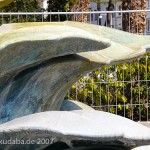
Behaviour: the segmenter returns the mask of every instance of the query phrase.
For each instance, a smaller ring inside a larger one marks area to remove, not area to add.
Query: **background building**
[[[88,16],[88,22],[92,23],[93,24],[97,24],[102,25],[104,26],[106,22],[106,26],[107,26],[106,19],[107,14],[106,13],[102,13],[98,15],[97,14],[93,14],[90,16]],[[114,28],[122,30],[122,13],[113,13],[112,16],[111,23],[111,27]],[[94,2],[91,2],[89,6],[89,10],[92,11],[106,11],[108,6],[108,4],[98,4]],[[145,32],[146,34],[150,34],[150,12],[147,12],[146,15],[146,21]],[[122,3],[120,2],[116,2],[114,6],[114,10],[119,11],[117,10],[122,10]],[[150,8],[150,0],[147,0],[147,4],[146,9],[149,10]],[[107,1],[109,0],[105,0]]]

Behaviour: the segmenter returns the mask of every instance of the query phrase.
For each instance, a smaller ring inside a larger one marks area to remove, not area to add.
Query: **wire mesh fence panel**
[[[80,101],[85,103],[93,107],[94,109],[106,111],[126,117],[136,121],[150,121],[150,54],[148,54],[138,59],[128,63],[104,67],[97,70],[88,74],[75,83],[72,87],[68,92],[66,96],[67,99],[72,99]],[[134,24],[134,28],[136,28],[135,33],[140,34],[149,35],[150,31],[150,10],[134,10],[130,11],[101,11],[79,12],[0,12],[0,24],[12,23],[31,22],[49,22],[70,20],[73,21],[85,21],[85,16],[87,19],[87,23],[100,25],[118,29],[123,31],[123,18],[125,14],[127,17],[126,19],[128,28],[127,32],[133,32],[133,29],[131,20],[134,12],[134,17],[138,18],[138,12],[145,12],[145,21],[143,22],[145,25],[143,30],[139,30],[139,26],[138,22]],[[111,14],[111,22],[109,25],[106,20],[107,14]]]
[[[150,80],[148,79],[149,75],[148,70],[150,63],[150,59],[147,55],[142,58],[129,63],[112,66],[104,67],[91,73],[79,80],[80,81],[75,84],[77,85],[72,86],[70,94],[67,98],[72,99],[78,100],[82,102],[86,103],[91,106],[97,110],[101,110],[106,111],[120,115],[131,119],[137,121],[148,121],[150,118],[150,114],[149,109],[150,103],[149,99],[150,95]]]

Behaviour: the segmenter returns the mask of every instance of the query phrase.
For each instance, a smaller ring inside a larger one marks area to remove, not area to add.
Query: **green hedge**
[[[96,109],[101,110],[108,111],[112,113],[124,116],[131,119],[138,120],[145,120],[150,119],[150,111],[148,108],[149,106],[147,105],[148,99],[150,96],[150,90],[149,92],[150,84],[150,53],[149,53],[143,57],[142,58],[137,60],[130,63],[122,64],[120,64],[113,66],[104,67],[99,70],[94,71],[90,73],[89,74],[89,75],[82,78],[75,84],[72,87],[66,97],[72,99],[84,102],[89,105],[94,107]]]

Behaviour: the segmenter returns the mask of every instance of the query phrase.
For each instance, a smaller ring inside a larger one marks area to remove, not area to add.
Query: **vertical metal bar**
[[[107,94],[108,104],[108,112],[110,112],[110,108],[109,95],[109,77],[108,79],[109,71],[107,66],[107,79],[106,84],[108,95]]]
[[[93,76],[92,79],[92,107],[96,106],[94,104],[94,96],[93,95],[94,91],[93,86],[94,82],[93,81]]]
[[[44,15],[44,11],[42,9],[42,21],[43,23]]]
[[[18,11],[18,15],[17,18],[19,24],[19,13]]]
[[[130,61],[130,76],[131,88],[130,86],[131,94],[130,104],[131,106],[131,118],[133,121],[133,99],[132,86],[133,83],[132,78],[132,63]]]
[[[111,13],[111,20],[110,25],[111,29],[113,26],[112,21],[113,17],[112,14],[114,13]]]
[[[116,14],[117,13],[113,12],[114,20],[114,27],[116,30]]]
[[[34,22],[36,22],[35,11],[34,13]]]
[[[91,13],[90,14],[90,25],[92,23],[91,18]],[[91,9],[90,11],[91,12]]]
[[[148,66],[147,62],[148,56],[147,54],[145,58],[146,60],[146,84],[147,92],[146,101],[147,115],[147,122],[149,119],[149,101],[148,98],[149,100],[148,94],[149,90],[148,89],[148,75],[147,77],[148,73]]]
[[[145,24],[144,35],[146,35],[147,27],[147,18],[145,16]]]
[[[138,32],[139,26],[139,20],[138,13],[136,11],[137,23],[137,34],[139,34],[139,30]]]
[[[131,23],[130,20],[131,22],[130,17],[131,14],[129,12],[129,32],[131,32]]]
[[[77,21],[75,19],[76,17],[74,12],[73,19],[73,21]]]
[[[100,92],[99,99],[99,110],[101,110],[102,106],[101,108],[102,104],[102,91],[101,93],[102,89],[101,84],[101,79],[100,81],[101,77],[101,69],[99,69],[99,75],[98,73],[99,83],[99,94]]]
[[[100,25],[100,21],[101,17],[100,19],[100,14],[97,14],[97,25]]]
[[[4,24],[4,20],[3,11],[2,9],[2,24]]]
[[[60,22],[60,18],[59,9],[58,12],[58,22]]]
[[[139,101],[139,121],[141,121],[141,107],[140,98],[140,74],[139,61],[140,59],[138,57],[138,90],[139,88],[138,92],[139,91],[138,95],[139,95],[138,97]]]
[[[101,87],[102,89],[101,83],[100,81],[100,111],[102,107],[102,90]]]
[[[67,9],[66,12],[66,20],[68,21]]]
[[[11,10],[10,13],[10,19],[9,23],[11,23],[12,18],[11,14]]]
[[[85,81],[85,77],[83,83],[84,96],[84,103],[86,103],[86,99],[85,95],[87,94],[84,93],[88,91],[85,91],[86,82]]]
[[[108,26],[107,23],[107,11],[106,13],[106,22],[105,20],[106,24],[106,28]]]
[[[123,87],[122,88],[123,92],[123,96],[125,96],[124,87],[124,82],[125,84],[124,77],[124,64],[121,66],[123,66],[122,73],[122,83]],[[125,103],[126,104],[124,100],[124,116],[125,118],[125,112],[126,114],[125,105],[126,107]]]
[[[28,16],[26,11],[26,22],[28,22]]]
[[[122,21],[123,17],[123,13],[121,11],[121,30],[123,30],[123,19]],[[121,10],[122,10],[122,9],[121,8]]]
[[[68,95],[67,99],[70,99],[70,90],[68,90]]]
[[[79,88],[77,86],[78,82],[76,82],[76,100],[78,100],[77,92],[78,92],[77,88]]]
[[[84,21],[83,18],[83,13],[82,14],[82,23]],[[82,11],[83,12],[83,9]]]
[[[116,107],[116,116],[118,113],[117,109],[118,111],[118,105],[117,92],[117,69],[116,68],[117,68],[115,64],[115,94],[116,104],[115,103]]]
[[[145,13],[145,22],[144,31],[144,35],[146,35],[146,28],[147,22],[146,24],[147,20],[147,16],[146,9],[144,13]]]
[[[49,14],[50,23],[52,20],[51,13],[51,9],[50,12],[50,16]]]
[[[4,19],[3,10],[2,13],[2,24],[4,24]]]

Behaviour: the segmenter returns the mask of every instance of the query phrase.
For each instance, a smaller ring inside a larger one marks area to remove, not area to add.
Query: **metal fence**
[[[124,116],[133,120],[140,121],[150,121],[150,55],[148,54],[140,58],[127,64],[120,64],[118,65],[105,67],[90,73],[81,79],[72,88],[67,94],[66,98],[72,99],[79,100],[90,105],[94,108],[98,110],[102,110],[114,113],[120,115]],[[107,14],[111,13],[111,27],[117,29],[122,30],[122,19],[123,13],[128,13],[130,18],[130,14],[134,12],[135,13],[142,12],[146,13],[146,23],[143,34],[146,35],[150,33],[150,10],[132,10],[130,11],[105,11],[83,12],[0,12],[0,24],[8,23],[23,22],[27,22],[60,21],[69,20],[76,21],[79,16],[82,21],[82,17],[83,19],[86,14],[88,24],[89,23],[100,25],[107,25],[106,18]]]
[[[70,20],[74,21],[78,20],[78,17],[80,17],[80,21],[84,21],[84,17],[86,14],[87,18],[87,22],[93,24],[102,25],[106,25],[107,27],[107,23],[106,18],[107,14],[111,14],[111,21],[110,26],[117,29],[122,30],[122,19],[124,14],[128,14],[129,21],[130,21],[130,17],[133,13],[137,13],[137,14],[141,12],[145,13],[145,29],[143,34],[149,34],[150,32],[150,10],[130,10],[126,11],[99,11],[81,12],[45,12],[47,11],[39,12],[0,12],[0,24],[8,23],[21,22],[39,22],[48,21],[50,22],[55,21],[59,21]],[[131,25],[129,22],[129,29]],[[137,29],[138,27],[138,22],[137,24]],[[138,19],[138,14],[137,17]]]

